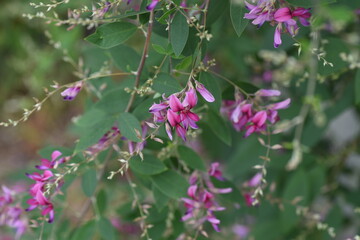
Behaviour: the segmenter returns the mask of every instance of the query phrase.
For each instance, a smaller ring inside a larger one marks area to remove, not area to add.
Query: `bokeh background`
[[[336,66],[331,70],[320,68],[321,76],[318,82],[316,94],[318,102],[313,102],[313,108],[304,130],[303,143],[307,146],[302,171],[311,173],[310,183],[317,186],[311,190],[311,198],[316,210],[324,210],[324,216],[329,216],[330,221],[340,233],[338,239],[342,239],[358,232],[360,224],[358,214],[352,211],[360,202],[360,158],[359,154],[360,136],[359,106],[356,102],[356,85],[355,78],[358,65],[351,69],[349,63],[341,59],[340,52],[351,53],[357,58],[353,63],[359,63],[360,43],[359,13],[360,3],[356,0],[339,0],[336,4],[320,6],[317,10],[321,17],[317,23],[321,28],[322,37],[329,41],[323,45],[327,53],[326,59]],[[70,31],[64,26],[58,27],[38,19],[28,20],[21,15],[36,12],[27,1],[13,0],[3,2],[0,11],[0,120],[15,119],[21,117],[24,108],[30,108],[34,103],[33,97],[40,99],[44,96],[44,88],[50,88],[54,81],[63,84],[79,80],[73,75],[74,68],[63,59],[65,49],[73,59],[85,58],[92,59],[88,54],[93,47],[81,40],[94,30],[78,27]],[[208,44],[209,57],[217,60],[216,70],[221,72],[229,78],[247,81],[263,87],[277,87],[293,98],[293,106],[284,112],[282,118],[290,120],[299,113],[306,86],[305,70],[308,59],[310,30],[305,28],[301,29],[298,39],[302,43],[305,54],[296,59],[297,49],[293,47],[293,39],[284,36],[284,44],[277,51],[272,47],[273,28],[265,25],[260,31],[253,26],[248,26],[241,38],[237,38],[234,34],[229,17],[224,17],[213,25],[211,30],[214,36],[221,35]],[[14,127],[4,128],[0,126],[0,184],[11,184],[15,182],[27,181],[24,174],[39,158],[38,150],[48,146],[72,147],[77,137],[68,130],[73,118],[82,114],[86,93],[82,92],[73,102],[64,102],[60,95],[55,95],[45,103],[42,110],[32,115],[29,120]],[[204,141],[203,147],[212,160],[222,161],[226,167],[225,175],[240,184],[253,175],[252,166],[258,161],[259,145],[255,136],[245,141],[237,135],[234,148],[230,149],[216,141]],[[293,176],[284,169],[292,151],[287,151],[273,157],[274,161],[270,166],[269,180],[280,182]],[[275,137],[274,141],[290,144],[293,136],[291,131],[280,137]],[[63,17],[67,17],[67,8],[76,7],[87,1],[77,1],[58,10]],[[217,139],[205,125],[202,139]],[[61,49],[53,48],[56,43],[61,43]]]

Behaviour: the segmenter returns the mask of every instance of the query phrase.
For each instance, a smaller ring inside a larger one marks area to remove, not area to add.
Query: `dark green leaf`
[[[97,195],[96,202],[99,212],[103,216],[106,209],[108,202],[107,203],[107,198],[106,191],[103,189],[101,189]]]
[[[135,116],[129,113],[125,112],[123,113],[121,113],[118,119],[118,124],[121,134],[127,138],[128,139],[134,142],[139,142],[143,140],[140,138],[136,132],[136,129],[140,135],[142,131],[141,126],[139,122]]]
[[[159,93],[163,94],[164,92],[167,96],[180,91],[182,89],[180,85],[177,81],[177,80],[170,76],[170,75],[163,73],[162,72],[154,81],[154,83],[152,88]]]
[[[87,170],[82,177],[82,189],[86,196],[91,197],[93,194],[95,190],[97,185],[97,181],[96,170],[92,168],[91,168]]]
[[[245,91],[245,92],[250,94],[254,93],[260,89],[256,86],[248,82],[240,81],[235,81],[234,83],[240,88]]]
[[[300,169],[293,173],[286,185],[283,195],[283,199],[286,200],[291,201],[295,199],[296,197],[300,197],[302,200],[298,203],[302,204],[306,203],[308,198],[309,189],[308,188],[308,177],[306,173],[302,170]]]
[[[141,57],[134,49],[128,46],[124,45],[119,45],[109,50],[111,56],[117,68],[123,71],[137,71],[137,68],[139,64]]]
[[[117,113],[124,112],[128,103],[129,97],[130,99],[130,94],[126,93],[123,89],[113,89],[115,90],[110,91],[101,98],[94,106],[94,108],[96,108],[111,114]]]
[[[229,0],[223,0],[219,1],[219,0],[217,1],[211,1],[210,0],[208,9],[207,20],[206,25],[208,26],[212,24],[226,11],[229,6]]]
[[[102,238],[106,240],[112,240],[116,239],[115,230],[115,229],[109,220],[105,218],[100,218],[97,223],[98,230]]]
[[[170,28],[170,39],[175,55],[178,56],[181,54],[186,44],[189,34],[189,27],[186,19],[184,15],[179,12],[174,16]]]
[[[295,0],[288,0],[289,3],[297,7],[303,7],[307,8],[308,7],[312,7],[318,5],[323,5],[327,4],[334,3],[337,1],[335,0],[321,0],[317,1],[309,0],[301,0],[303,1]]]
[[[156,184],[152,184],[152,191],[157,209],[160,211],[166,206],[169,201],[169,197],[162,193],[155,185]]]
[[[151,178],[156,187],[164,194],[171,198],[178,199],[186,195],[186,191],[189,186],[188,182],[180,175],[176,172],[172,170],[167,171],[157,175],[152,176]]]
[[[95,221],[93,220],[91,220],[82,226],[76,229],[76,231],[72,237],[71,239],[73,240],[86,239],[92,239],[93,236],[95,232]]]
[[[136,26],[130,23],[126,22],[113,22],[115,23],[111,23],[105,24],[97,28],[95,33],[92,34],[86,38],[84,39],[86,40],[102,48],[103,48],[107,49],[118,45],[124,42],[130,38],[135,32],[138,28]]]
[[[232,24],[237,35],[240,37],[242,33],[245,29],[249,21],[248,19],[244,19],[244,14],[246,9],[242,1],[231,0],[230,7],[230,15],[232,23]]]
[[[187,165],[194,169],[203,170],[201,171],[206,171],[206,169],[205,165],[203,161],[197,153],[190,148],[187,147],[182,145],[179,145],[178,147],[178,151],[180,159],[184,161]]]
[[[99,122],[104,120],[104,118],[107,118],[105,113],[99,109],[91,109],[81,116],[75,123],[77,125],[81,127],[90,127],[94,125]]]
[[[232,141],[230,129],[221,116],[219,116],[219,114],[211,110],[209,110],[208,113],[208,124],[213,132],[217,135],[220,140],[221,140],[226,144],[230,146]]]
[[[137,156],[132,158],[129,162],[130,167],[132,170],[141,174],[148,175],[153,175],[158,174],[167,170],[166,166],[158,159],[155,157],[151,155],[146,154],[145,156],[144,154],[144,160],[141,160],[141,158]]]
[[[171,13],[172,14],[175,10],[176,12],[176,8],[173,8],[169,10],[164,13],[161,17],[157,18],[157,21],[161,23],[162,24],[167,24],[166,19],[167,21]]]

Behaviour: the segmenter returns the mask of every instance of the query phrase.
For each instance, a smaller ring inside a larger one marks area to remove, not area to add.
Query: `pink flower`
[[[310,24],[310,22],[306,19],[309,19],[311,17],[310,8],[306,9],[305,8],[297,7],[292,13],[292,17],[298,17],[298,18],[300,22],[303,26],[309,26]]]
[[[215,188],[210,180],[210,176],[218,177],[222,178],[221,173],[218,169],[219,167],[219,163],[213,163],[207,173],[203,173],[200,176],[200,172],[195,172],[191,175],[189,180],[191,185],[188,189],[187,194],[190,198],[184,198],[180,199],[184,202],[184,205],[187,209],[184,215],[180,220],[185,221],[191,220],[192,224],[195,228],[199,228],[206,221],[210,223],[216,231],[220,231],[219,226],[220,220],[215,217],[214,212],[219,211],[225,210],[225,208],[220,206],[215,200],[216,194],[223,194],[231,192],[232,190],[231,188],[219,189]],[[204,183],[204,185],[197,184],[197,181],[201,176]]]
[[[214,102],[215,100],[214,96],[206,89],[204,85],[197,81],[195,81],[196,87],[196,89],[207,102]]]
[[[271,97],[276,96],[280,96],[281,94],[282,93],[278,90],[266,89],[261,89],[255,93],[255,95],[260,96]]]
[[[152,0],[152,2],[145,8],[149,11],[152,11],[156,6],[160,0]]]
[[[5,226],[16,229],[16,234],[14,239],[20,239],[27,229],[28,225],[28,220],[24,214],[24,211],[19,207],[20,203],[20,199],[16,200],[17,196],[19,192],[15,188],[11,189],[5,186],[2,186],[2,194],[0,194],[0,226]]]
[[[283,7],[285,8],[281,8],[277,10],[276,11],[274,14],[274,20],[280,23],[281,22],[285,22],[291,19],[292,17],[291,10],[287,7]]]
[[[221,181],[222,181],[226,180],[222,177],[222,173],[219,169],[219,165],[220,166],[219,162],[216,162],[212,163],[210,168],[208,172],[210,176],[212,176],[216,178]]]
[[[51,169],[55,167],[59,164],[63,163],[67,160],[64,158],[58,158],[63,154],[59,151],[57,150],[52,153],[51,158],[53,160],[49,161],[48,159],[41,159],[41,165],[36,165],[35,167],[40,170],[42,170]]]
[[[83,83],[84,82],[80,82],[78,83],[73,86],[68,88],[62,92],[61,91],[61,96],[63,96],[63,99],[68,101],[72,101],[77,95],[80,91],[82,87]]]
[[[51,156],[52,162],[46,159],[42,159],[42,165],[35,166],[39,169],[44,171],[42,174],[35,172],[32,174],[25,174],[30,178],[36,182],[30,188],[29,192],[32,198],[27,200],[27,202],[30,206],[25,211],[30,211],[40,207],[42,216],[49,215],[49,223],[53,222],[54,218],[54,210],[53,205],[49,199],[45,197],[46,185],[50,184],[54,184],[55,179],[53,179],[54,174],[50,169],[54,168],[59,164],[64,163],[68,158],[63,157],[59,159],[62,153],[58,151],[54,151]],[[56,190],[59,190],[63,183],[62,181],[58,181]]]

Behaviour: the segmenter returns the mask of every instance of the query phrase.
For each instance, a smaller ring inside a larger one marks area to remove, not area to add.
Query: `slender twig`
[[[138,88],[140,82],[141,74],[145,65],[145,62],[148,56],[148,51],[150,43],[152,32],[154,17],[154,11],[151,11],[150,14],[146,38],[142,55],[136,74],[136,78],[135,80],[134,87],[135,89]],[[134,91],[131,96],[127,106],[125,112],[129,112],[130,109],[136,97],[136,93]]]

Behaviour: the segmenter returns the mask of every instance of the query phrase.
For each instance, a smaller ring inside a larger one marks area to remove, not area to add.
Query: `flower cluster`
[[[27,200],[27,202],[30,206],[25,211],[30,211],[38,207],[42,210],[41,214],[44,216],[49,214],[49,223],[53,222],[54,218],[54,208],[52,202],[50,201],[50,197],[45,196],[48,191],[48,187],[54,184],[56,185],[56,189],[58,192],[63,183],[58,181],[55,183],[54,175],[51,169],[55,169],[58,165],[63,163],[69,160],[68,157],[59,157],[63,154],[59,151],[54,151],[51,156],[51,161],[47,159],[41,159],[41,165],[37,165],[36,168],[43,171],[42,173],[35,172],[32,174],[26,174],[29,178],[35,181],[35,184],[32,185],[29,192],[32,197],[31,199]]]
[[[269,90],[261,89],[255,93],[253,98],[244,99],[242,95],[237,91],[235,95],[235,100],[227,100],[223,101],[223,105],[221,109],[222,113],[229,118],[234,127],[237,131],[246,130],[245,137],[247,137],[255,132],[265,132],[267,126],[266,122],[268,121],[271,124],[275,124],[279,119],[277,110],[284,109],[288,107],[291,101],[289,98],[283,101],[273,104],[268,105],[263,107],[258,106],[257,100],[262,97],[268,97],[279,96],[281,95],[280,91],[276,90]]]
[[[28,220],[24,217],[22,208],[19,206],[20,204],[15,202],[15,198],[14,197],[17,192],[18,191],[10,189],[5,186],[2,186],[2,193],[0,196],[0,226],[7,226],[11,228],[15,228],[16,230],[16,234],[15,239],[19,239],[23,235],[27,228],[28,222]]]
[[[187,91],[183,91],[179,93],[172,94],[169,98],[163,97],[164,101],[158,104],[154,104],[150,107],[149,112],[153,114],[154,120],[156,122],[165,122],[166,131],[168,135],[171,140],[173,139],[171,127],[175,128],[177,135],[181,137],[186,142],[186,134],[189,127],[196,129],[199,127],[195,124],[200,119],[198,115],[191,110],[196,106],[197,102],[197,95],[195,89],[190,83]],[[206,101],[211,102],[215,101],[215,99],[211,93],[202,84],[195,80],[196,89],[202,96]],[[182,103],[179,99],[183,98]]]
[[[282,44],[281,35],[283,33],[289,33],[292,37],[296,36],[299,29],[296,19],[296,17],[303,26],[309,26],[310,24],[308,20],[311,16],[310,9],[307,9],[299,7],[294,8],[288,7],[276,7],[276,0],[259,0],[256,5],[249,4],[245,0],[246,8],[251,11],[245,14],[244,18],[253,20],[251,23],[260,27],[266,22],[270,22],[271,25],[276,26],[274,37],[274,47],[276,48]],[[287,3],[284,0],[282,3],[283,4]]]
[[[188,223],[193,224],[196,228],[200,229],[204,222],[207,221],[212,224],[214,229],[219,232],[220,230],[218,225],[220,224],[220,220],[215,217],[214,212],[217,211],[222,211],[226,209],[220,206],[215,200],[215,194],[223,194],[232,192],[232,188],[227,188],[221,189],[215,188],[213,184],[210,179],[210,176],[217,178],[219,180],[223,181],[222,173],[219,169],[219,163],[216,162],[212,164],[207,174],[200,175],[198,172],[194,172],[191,176],[189,181],[190,185],[187,192],[189,198],[183,198],[181,199],[187,209],[185,214],[182,218],[182,221],[188,221]],[[201,184],[203,182],[206,184]]]

